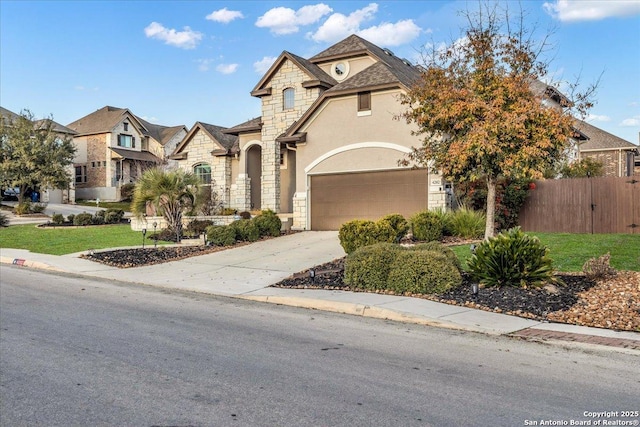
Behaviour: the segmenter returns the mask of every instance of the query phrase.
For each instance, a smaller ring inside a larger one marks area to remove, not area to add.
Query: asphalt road
[[[640,357],[628,354],[572,349],[511,339],[214,297],[54,274],[3,265],[0,269],[0,426],[413,426],[523,426],[548,420],[570,424],[571,420],[598,420],[584,412],[619,411],[613,419],[633,421],[640,417],[623,417],[621,411],[640,411]]]

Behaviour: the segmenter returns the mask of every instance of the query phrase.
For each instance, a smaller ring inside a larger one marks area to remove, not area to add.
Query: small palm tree
[[[147,206],[151,204],[157,213],[163,216],[167,222],[169,229],[175,233],[179,243],[182,235],[182,217],[184,212],[196,208],[198,188],[201,183],[198,177],[191,173],[178,169],[166,171],[157,168],[147,170],[136,183],[131,208],[133,213],[139,217],[146,214]]]

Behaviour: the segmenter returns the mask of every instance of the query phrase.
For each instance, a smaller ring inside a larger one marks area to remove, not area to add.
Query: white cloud
[[[589,114],[586,120],[587,121],[608,122],[612,119],[609,116],[603,115]]]
[[[316,32],[310,35],[311,39],[317,42],[327,42],[331,43],[341,40],[349,35],[360,31],[360,25],[364,22],[373,18],[378,9],[377,3],[371,3],[363,8],[355,11],[347,16],[340,13],[333,13],[320,27]]]
[[[259,17],[255,24],[258,27],[265,28],[269,28],[271,32],[277,35],[281,35],[290,34],[298,32],[300,26],[309,25],[319,21],[323,16],[332,12],[332,9],[326,4],[320,3],[320,4],[304,6],[296,11],[290,8],[282,7],[278,7],[270,9],[263,15]]]
[[[165,44],[185,49],[191,49],[195,48],[197,44],[203,37],[202,33],[197,32],[192,30],[188,27],[184,27],[184,31],[177,31],[174,29],[167,29],[161,23],[153,22],[144,29],[145,35],[149,38],[161,40],[165,42]]]
[[[82,85],[76,85],[74,88],[74,90],[79,91],[90,91],[97,92],[99,89],[99,87],[88,88]]]
[[[228,10],[225,6],[225,8],[215,11],[205,17],[209,20],[226,24],[236,19],[244,18],[242,12],[238,11],[234,11]]]
[[[633,127],[640,126],[640,115],[633,116],[635,117],[624,119],[620,124],[620,126],[629,127]]]
[[[230,74],[234,73],[237,69],[238,68],[238,64],[221,64],[216,67],[217,71],[223,74]]]
[[[276,61],[277,57],[264,56],[261,60],[254,62],[253,67],[256,72],[262,74],[266,73],[273,63]]]
[[[547,13],[556,19],[566,22],[575,21],[599,20],[611,17],[619,17],[630,16],[640,14],[640,3],[636,0],[593,0],[589,1],[579,0],[557,0],[554,2],[545,2],[542,7]]]
[[[389,46],[397,46],[410,42],[419,36],[421,32],[421,28],[416,25],[411,19],[399,21],[395,24],[389,23],[383,23],[377,26],[370,27],[358,32],[358,35],[375,44]]]

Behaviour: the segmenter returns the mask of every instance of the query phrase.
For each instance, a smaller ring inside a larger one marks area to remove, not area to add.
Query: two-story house
[[[106,106],[67,125],[75,134],[73,140],[77,150],[74,162],[76,194],[77,199],[99,199],[109,201],[119,200],[121,186],[128,183],[133,183],[146,169],[166,163],[169,156],[187,133],[187,128],[183,125],[169,127],[150,123],[136,116],[128,109]]]
[[[209,157],[191,156],[198,150],[196,138],[181,144],[179,152],[174,155],[183,169],[192,170],[205,164],[214,164],[215,151],[225,158],[226,167],[212,167],[212,180],[223,185],[228,192],[229,205],[240,210],[271,209],[292,220],[294,230],[337,230],[343,222],[355,219],[377,219],[387,214],[398,213],[408,216],[425,209],[444,205],[445,196],[443,178],[426,170],[399,166],[399,162],[413,147],[421,145],[419,138],[411,134],[413,127],[396,118],[403,110],[398,98],[421,76],[419,68],[358,36],[353,35],[310,58],[306,59],[286,51],[281,54],[252,90],[251,95],[261,99],[261,116],[221,132],[238,138],[224,155],[216,145],[208,145]],[[218,138],[218,145],[226,147]]]

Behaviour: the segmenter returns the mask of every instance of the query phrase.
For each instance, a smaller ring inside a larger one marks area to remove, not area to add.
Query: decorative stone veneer
[[[296,192],[293,198],[293,221],[292,230],[307,230],[307,194],[304,192]]]
[[[276,142],[276,138],[280,135],[302,115],[320,95],[319,88],[307,89],[302,87],[303,82],[311,78],[301,70],[291,61],[286,58],[267,84],[271,87],[271,95],[262,97],[262,170],[261,193],[261,209],[270,209],[280,213],[280,143]],[[288,88],[295,89],[294,108],[284,110],[283,97],[283,91]]]
[[[250,188],[251,179],[245,174],[239,174],[236,180],[236,184],[231,185],[230,191],[231,201],[231,206],[238,209],[240,211],[249,211],[251,207]]]
[[[428,208],[428,210],[434,210],[440,208],[446,208],[446,200],[445,183],[441,175],[432,173],[430,173],[429,176]]]

